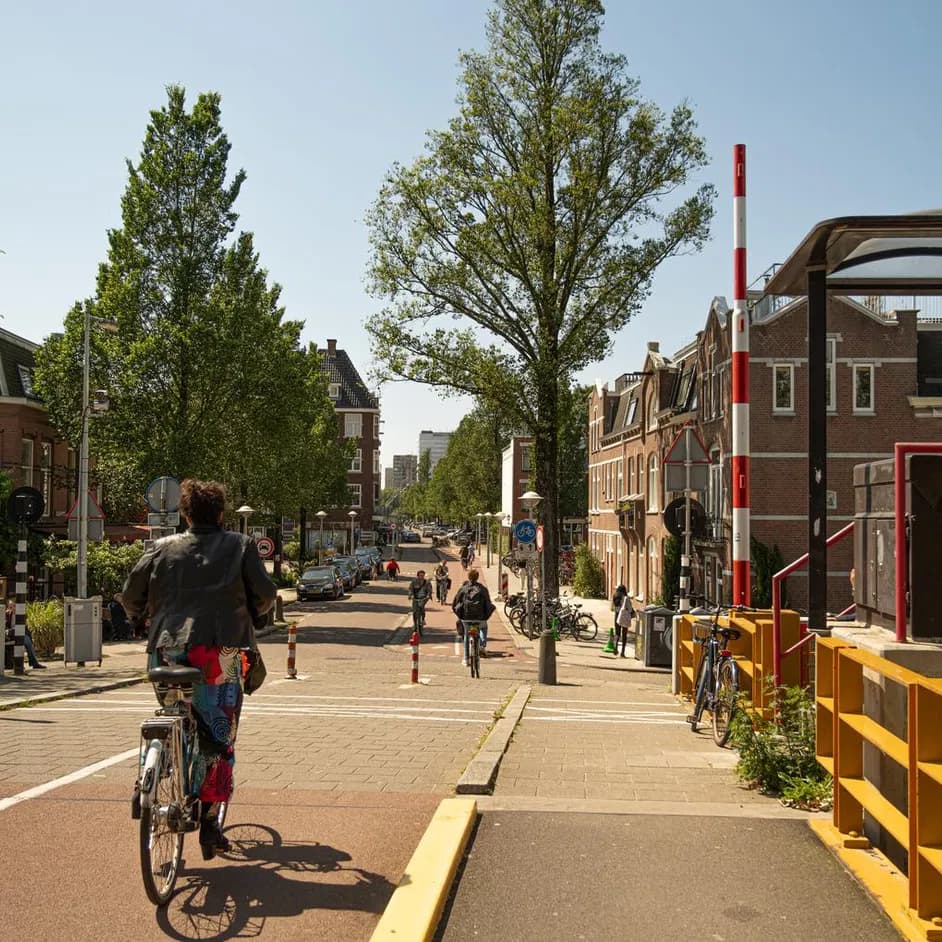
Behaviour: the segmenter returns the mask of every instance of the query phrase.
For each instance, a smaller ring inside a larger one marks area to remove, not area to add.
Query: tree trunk
[[[544,529],[543,537],[544,545],[546,582],[545,589],[546,596],[554,598],[558,595],[559,498],[558,475],[559,458],[558,451],[558,380],[554,374],[543,378],[537,391],[538,403],[538,426],[535,442],[536,489],[543,499],[539,507],[539,519]]]

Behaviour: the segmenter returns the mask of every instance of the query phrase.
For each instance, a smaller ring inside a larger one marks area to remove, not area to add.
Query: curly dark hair
[[[186,479],[181,484],[180,511],[193,525],[219,525],[224,512],[226,501],[226,491],[224,485],[218,482],[193,479]]]

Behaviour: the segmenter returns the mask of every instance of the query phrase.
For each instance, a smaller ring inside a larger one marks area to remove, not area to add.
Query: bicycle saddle
[[[733,628],[720,628],[720,633],[725,639],[734,641],[739,639],[741,636],[741,631]]]
[[[171,666],[164,666],[148,669],[148,680],[153,683],[168,684],[174,686],[182,686],[191,685],[204,679],[202,671],[198,668],[182,665],[175,665]]]

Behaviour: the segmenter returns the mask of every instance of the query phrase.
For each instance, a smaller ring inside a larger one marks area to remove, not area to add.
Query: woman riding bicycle
[[[123,591],[123,605],[131,619],[151,618],[147,647],[150,668],[166,664],[187,664],[203,671],[203,681],[193,685],[192,703],[198,722],[200,755],[194,765],[192,784],[202,803],[200,842],[204,860],[228,849],[217,818],[220,803],[230,803],[233,787],[234,748],[242,702],[243,649],[255,649],[255,624],[274,604],[277,593],[251,538],[221,529],[227,495],[222,484],[187,479],[181,485],[180,511],[189,529],[157,541],[132,570]]]
[[[451,581],[446,562],[441,562],[434,572],[436,591],[436,597],[439,604],[446,605],[447,595],[451,585]]]

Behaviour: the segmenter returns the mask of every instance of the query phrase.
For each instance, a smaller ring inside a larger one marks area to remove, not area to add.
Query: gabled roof
[[[322,371],[326,374],[328,383],[339,385],[339,397],[333,400],[336,409],[379,409],[379,399],[370,392],[347,353],[340,349],[320,349]]]
[[[32,379],[35,362],[34,354],[39,345],[8,331],[0,329],[0,395],[12,398],[25,398],[35,400],[37,404],[42,401],[33,390]]]

